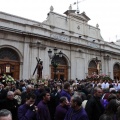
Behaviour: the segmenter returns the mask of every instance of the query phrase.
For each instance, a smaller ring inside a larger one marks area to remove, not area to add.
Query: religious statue
[[[41,64],[43,64],[42,60],[39,64],[38,62],[37,71],[38,79],[41,79],[42,77],[42,73],[43,65]]]

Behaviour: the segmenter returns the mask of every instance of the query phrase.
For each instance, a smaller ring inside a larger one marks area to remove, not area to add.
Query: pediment
[[[72,13],[68,14],[71,16],[72,16],[77,19],[80,20],[87,22],[91,19],[84,13],[86,12],[84,12],[80,14]]]
[[[85,12],[82,12],[80,15],[84,17],[85,20],[86,18],[86,21],[89,21],[90,19],[86,14]]]

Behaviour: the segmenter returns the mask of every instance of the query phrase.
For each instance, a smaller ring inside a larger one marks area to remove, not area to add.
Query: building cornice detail
[[[103,49],[105,46],[112,47],[112,46],[107,45],[109,44],[101,44],[90,42],[86,40],[86,43],[88,44],[83,44],[82,42],[78,43],[76,43],[72,41],[71,40],[70,36],[59,34],[53,32],[53,34],[50,33],[50,36],[47,36],[34,33],[24,31],[10,28],[6,27],[0,26],[0,31],[2,31],[14,33],[21,34],[26,36],[30,36],[43,38],[52,40],[58,42],[60,42],[73,45],[80,46],[86,48],[88,48],[93,50],[102,51],[100,52],[105,51],[110,53],[119,54],[118,52],[114,52],[109,50]],[[113,50],[114,49],[120,50],[118,48],[114,48],[113,46]],[[30,45],[30,47],[34,47],[34,45]],[[85,39],[80,39],[83,41],[85,41]]]

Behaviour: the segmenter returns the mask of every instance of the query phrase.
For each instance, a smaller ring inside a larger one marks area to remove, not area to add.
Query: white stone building
[[[16,79],[27,79],[31,78],[37,63],[36,56],[39,60],[40,57],[43,62],[42,78],[54,78],[54,73],[55,75],[54,69],[51,64],[51,60],[49,59],[48,52],[49,49],[53,50],[55,46],[59,51],[57,52],[62,51],[63,55],[62,58],[57,57],[56,59],[59,64],[56,71],[56,77],[58,78],[70,80],[71,79],[84,79],[87,75],[91,75],[95,73],[98,74],[104,73],[105,74],[110,75],[111,78],[120,79],[120,48],[119,44],[111,43],[104,41],[100,33],[99,25],[96,25],[96,27],[89,25],[88,22],[90,19],[84,12],[80,14],[76,14],[74,10],[66,10],[65,15],[61,15],[57,13],[53,12],[53,8],[51,7],[46,20],[42,23],[27,19],[9,14],[8,13],[0,12],[0,74],[6,73],[12,75]],[[35,78],[37,71],[34,76]],[[53,59],[54,62],[54,56]]]

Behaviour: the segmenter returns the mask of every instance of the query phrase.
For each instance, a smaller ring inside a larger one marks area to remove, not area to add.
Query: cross
[[[83,0],[79,1],[77,0],[77,2],[74,2],[73,5],[76,5],[77,3],[77,11],[76,9],[77,13],[78,15],[80,11],[79,10],[78,4],[81,2],[85,1]]]
[[[38,67],[38,63],[39,65],[41,60],[39,57],[39,60],[36,56],[37,64],[34,70],[33,75],[34,75]]]

